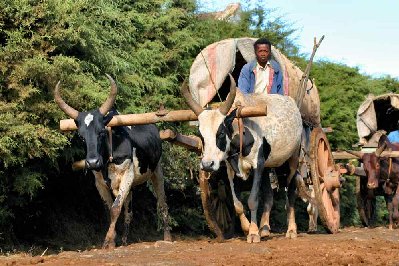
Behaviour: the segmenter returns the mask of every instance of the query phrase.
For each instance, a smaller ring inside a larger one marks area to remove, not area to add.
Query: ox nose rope
[[[243,144],[243,140],[244,128],[243,123],[241,115],[241,110],[242,112],[243,107],[239,101],[236,104],[237,109],[236,113],[236,117],[238,121],[239,135],[240,140],[239,141],[239,151],[241,157],[242,155]]]
[[[109,154],[109,162],[112,163],[113,159],[113,155],[112,138],[112,127],[108,127],[108,125],[106,128],[108,132],[108,137],[109,141],[108,142],[109,146],[108,144]]]

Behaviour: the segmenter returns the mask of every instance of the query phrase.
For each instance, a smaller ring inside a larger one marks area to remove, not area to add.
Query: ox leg
[[[317,206],[314,202],[310,201],[309,202],[307,207],[307,211],[309,216],[309,222],[308,233],[312,233],[317,232],[317,226],[318,210]],[[311,197],[315,199],[315,195],[313,187],[311,185]]]
[[[265,177],[265,197],[264,208],[260,223],[260,231],[259,233],[261,238],[270,236],[270,221],[269,223],[270,218],[270,214],[273,204],[273,191],[270,180],[269,174],[268,171]]]
[[[131,208],[132,194],[132,192],[130,191],[123,205],[124,207],[124,231],[122,237],[122,245],[127,245],[127,239],[129,231],[130,224],[132,220],[133,216]]]
[[[254,177],[252,186],[249,198],[248,199],[248,204],[250,211],[251,215],[251,219],[248,236],[247,237],[247,242],[250,243],[256,243],[260,242],[259,227],[258,229],[257,222],[257,212],[259,201],[259,192],[262,174],[264,168],[259,166],[263,166],[264,162],[260,163],[258,162],[258,167],[253,169],[254,171]],[[270,182],[268,182],[270,186],[271,186]]]
[[[115,228],[118,217],[119,218],[124,201],[125,202],[126,198],[130,192],[131,187],[134,178],[133,163],[130,159],[124,161],[121,165],[110,164],[108,169],[111,180],[121,180],[117,192],[114,190],[114,194],[117,194],[110,211],[111,217],[111,222],[103,244],[103,248],[111,248],[115,247],[115,241],[116,233]]]
[[[164,241],[172,241],[172,239],[170,231],[169,221],[168,206],[167,206],[165,193],[164,186],[164,181],[162,168],[160,163],[159,162],[151,179],[153,185],[157,200],[157,206],[158,214],[159,216],[160,214],[163,225],[164,237]]]
[[[399,221],[399,213],[398,209],[399,205],[399,185],[397,185],[396,191],[393,197],[392,202],[393,213],[393,217],[392,217],[395,223],[395,225],[397,225]]]
[[[93,171],[93,173],[95,177],[95,185],[101,197],[108,209],[109,210],[111,209],[112,203],[113,202],[112,197],[110,190],[107,185],[101,172],[95,171]]]
[[[226,164],[227,168],[227,173],[231,191],[232,193],[233,201],[236,214],[239,216],[241,227],[244,233],[248,235],[250,223],[244,213],[244,209],[243,205],[239,199],[237,198],[234,187],[234,183],[233,179],[235,174],[232,168],[229,163]]]
[[[384,199],[385,197],[386,204],[388,211],[389,225],[389,229],[392,230],[393,228],[393,218],[392,220],[393,212],[392,195],[386,194],[384,194]]]
[[[286,237],[289,238],[296,238],[297,236],[297,226],[295,220],[295,211],[294,207],[296,198],[296,181],[294,177],[297,173],[297,171],[299,160],[299,156],[294,156],[289,159],[289,164],[290,172],[288,178],[287,203],[287,207],[286,205],[287,212],[287,216],[288,228],[286,233]]]
[[[297,227],[295,219],[295,211],[294,207],[296,198],[296,184],[295,180],[292,179],[288,186],[287,195],[286,207],[287,211],[287,218],[288,228],[286,233],[286,237],[289,238],[296,238],[297,236]]]

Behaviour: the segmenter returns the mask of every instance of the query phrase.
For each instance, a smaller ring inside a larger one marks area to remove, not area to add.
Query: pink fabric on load
[[[289,94],[289,79],[287,70],[285,67],[285,70],[283,74],[283,83],[284,89],[283,87],[284,91],[284,95],[288,96]]]
[[[273,84],[274,69],[271,67],[269,67],[269,83],[267,87],[267,93],[270,94],[271,92],[272,82]]]
[[[217,67],[216,60],[216,50],[217,46],[215,45],[214,45],[210,47],[209,48],[207,52],[208,52],[208,65],[210,73],[209,84],[208,82],[207,89],[207,102],[209,102],[212,100],[216,93],[215,89],[214,85],[215,86],[214,82],[216,82],[216,72]]]

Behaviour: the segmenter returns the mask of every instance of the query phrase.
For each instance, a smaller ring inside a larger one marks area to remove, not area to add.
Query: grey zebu
[[[56,102],[63,111],[75,121],[80,135],[86,143],[86,169],[92,170],[95,177],[95,185],[101,197],[110,211],[111,222],[103,244],[103,248],[115,247],[115,226],[123,205],[124,209],[124,223],[125,229],[121,241],[126,244],[130,221],[132,220],[132,213],[129,209],[132,196],[131,188],[148,180],[152,181],[158,203],[157,207],[164,226],[164,240],[171,240],[168,211],[165,196],[162,170],[160,162],[162,150],[162,145],[158,130],[155,125],[139,125],[131,127],[119,126],[106,129],[108,123],[117,112],[111,109],[114,104],[117,92],[117,87],[113,79],[107,75],[111,83],[111,92],[107,99],[100,108],[84,112],[79,112],[64,102],[59,93],[59,81],[55,88],[54,95]]]
[[[205,110],[191,98],[186,82],[182,87],[182,92],[188,104],[198,117],[200,133],[204,139],[204,148],[201,168],[206,171],[214,171],[218,170],[222,161],[227,161],[227,171],[236,212],[239,216],[243,230],[248,233],[247,242],[259,242],[261,237],[270,235],[269,217],[273,201],[273,195],[270,180],[266,180],[267,187],[265,205],[259,228],[257,224],[257,213],[260,183],[264,167],[277,167],[288,161],[290,169],[287,182],[288,186],[288,198],[287,205],[288,224],[287,237],[296,237],[297,232],[294,209],[296,182],[291,182],[297,169],[302,130],[302,120],[299,110],[291,97],[278,95],[253,95],[247,98],[240,93],[236,96],[236,84],[233,78],[230,74],[230,92],[224,105],[215,110]],[[233,122],[236,115],[236,109],[228,113],[235,101],[240,101],[242,105],[255,105],[263,104],[267,109],[267,117],[243,118],[244,131],[242,144],[242,152],[240,152],[239,129]],[[233,181],[234,173],[246,181],[251,169],[254,176],[252,187],[248,201],[248,205],[251,212],[250,224],[244,214],[243,206],[235,194]],[[264,178],[269,179],[268,174]]]

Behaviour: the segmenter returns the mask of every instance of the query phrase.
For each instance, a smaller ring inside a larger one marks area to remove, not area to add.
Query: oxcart
[[[272,57],[278,62],[283,73],[283,86],[285,94],[294,98],[301,112],[304,128],[302,136],[302,142],[299,171],[302,178],[302,186],[305,187],[306,198],[313,198],[317,205],[321,221],[328,232],[333,233],[338,231],[340,221],[339,202],[340,173],[339,168],[334,162],[328,140],[320,124],[320,103],[317,87],[307,78],[311,64],[308,65],[307,70],[303,72],[290,61],[276,48],[272,46]],[[255,59],[253,44],[256,39],[250,38],[237,38],[224,40],[210,45],[201,51],[194,61],[190,70],[190,89],[193,99],[203,107],[212,103],[224,100],[229,91],[226,77],[230,72],[237,82],[241,68],[245,63]],[[200,180],[203,195],[202,199],[208,222],[217,235],[221,237],[231,229],[229,222],[233,220],[234,214],[231,201],[226,195],[231,195],[229,186],[222,186],[223,181],[213,177],[220,176],[220,173],[216,173],[209,177],[202,171]],[[312,224],[310,230],[315,230],[316,224]],[[314,53],[318,45],[315,41]],[[310,62],[312,62],[313,52]]]
[[[340,183],[340,169],[334,162],[328,140],[320,122],[320,103],[317,88],[308,78],[310,63],[305,73],[295,66],[276,48],[272,46],[272,56],[280,65],[283,76],[283,85],[285,94],[294,98],[300,110],[304,126],[298,172],[300,173],[304,196],[316,203],[320,219],[328,232],[334,233],[338,231],[340,223],[339,191]],[[229,90],[227,78],[230,72],[237,82],[241,68],[245,63],[254,59],[253,43],[257,39],[247,38],[228,39],[207,46],[196,58],[190,70],[189,86],[191,94],[194,100],[202,106],[213,106],[225,100]],[[201,198],[206,219],[209,226],[219,239],[223,239],[233,227],[231,223],[234,219],[234,210],[231,203],[231,194],[221,178],[226,173],[214,173],[210,176],[205,172],[200,170],[200,176]],[[194,126],[197,116],[190,110],[184,110],[174,111],[160,110],[156,113],[120,115],[113,118],[108,126],[156,123],[162,121],[194,121]],[[182,145],[200,154],[202,150],[202,143],[200,138],[196,136],[185,136],[177,132],[167,131],[162,131],[160,136],[164,139]],[[245,106],[241,108],[240,117],[257,116],[267,115],[267,108],[263,106]],[[73,130],[77,128],[72,120],[62,120],[60,126],[62,130]],[[315,40],[315,46],[312,57],[318,46]],[[318,224],[314,221],[313,228]]]
[[[399,95],[391,93],[375,96],[370,94],[360,106],[357,112],[357,119],[356,123],[359,138],[359,142],[353,146],[359,147],[362,153],[368,153],[377,152],[378,145],[381,136],[386,135],[392,131],[397,130],[399,117]],[[383,196],[384,192],[382,186],[372,189],[368,189],[368,179],[362,163],[357,167],[351,164],[347,164],[348,174],[356,176],[356,191],[357,207],[361,221],[364,226],[370,226],[375,222],[377,213],[376,204],[376,196]],[[348,152],[337,152],[333,153],[334,158],[339,159],[359,159],[356,152],[350,151]],[[398,152],[385,151],[380,154],[380,157],[398,157]]]

